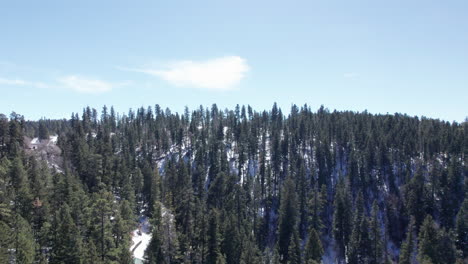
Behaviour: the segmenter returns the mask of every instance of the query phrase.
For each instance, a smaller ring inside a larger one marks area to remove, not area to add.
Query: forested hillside
[[[112,107],[98,111],[89,107],[65,120],[26,121],[20,114],[0,115],[0,263],[132,263],[138,260],[135,247],[148,246],[142,257],[146,263],[206,263],[211,264],[286,263],[290,264],[337,263],[463,263],[468,261],[468,206],[467,193],[468,122],[458,123],[400,115],[373,115],[366,112],[331,112],[322,107],[316,111],[306,105],[302,107],[292,106],[286,116],[275,104],[270,111],[256,112],[249,106],[238,106],[232,110],[220,110],[216,105],[180,114],[157,106],[132,110],[125,114],[117,114]],[[135,237],[149,231],[149,244],[134,245]],[[143,230],[143,219],[149,219],[148,230]]]

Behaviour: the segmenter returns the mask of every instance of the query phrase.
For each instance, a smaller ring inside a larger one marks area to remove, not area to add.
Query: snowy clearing
[[[139,220],[139,228],[132,231],[132,241],[131,250],[134,258],[141,260],[144,260],[144,255],[145,251],[149,244],[151,239],[151,234],[149,228],[149,222],[147,217],[142,216]]]

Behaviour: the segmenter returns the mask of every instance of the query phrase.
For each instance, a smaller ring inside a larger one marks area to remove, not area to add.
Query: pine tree
[[[9,248],[13,248],[11,235],[12,231],[10,227],[7,223],[2,220],[1,222],[0,220],[0,263],[8,263],[9,261],[10,257]]]
[[[55,221],[56,226],[57,224],[56,234],[53,234],[52,247],[50,259],[50,263],[54,264],[65,263],[75,264],[79,264],[83,262],[82,257],[82,245],[81,236],[79,230],[75,224],[72,218],[70,213],[70,209],[68,205],[64,204],[61,208],[57,215]]]
[[[296,227],[298,214],[297,209],[297,200],[295,190],[295,185],[291,177],[288,177],[284,185],[283,190],[281,194],[281,198],[279,214],[278,238],[279,252],[283,263],[286,263],[289,259],[289,253],[288,253],[292,235]]]
[[[245,237],[241,237],[240,231],[239,229],[240,223],[238,223],[238,217],[236,217],[234,213],[229,213],[226,217],[225,225],[224,230],[224,235],[227,239],[224,240],[222,244],[222,251],[226,253],[226,263],[237,263],[241,257],[241,253],[244,253],[245,256],[242,257],[249,259],[251,252],[246,252],[245,254],[243,251],[252,249],[246,247],[242,248],[243,245],[247,244],[252,248],[252,244],[249,240],[244,243]],[[243,261],[247,261],[246,259]]]
[[[464,258],[468,258],[468,198],[465,198],[459,211],[456,220],[456,230],[455,228],[456,236],[456,245],[458,249],[462,251],[463,257]]]
[[[261,258],[257,247],[255,243],[250,239],[249,239],[244,243],[244,247],[241,251],[240,259],[238,263],[241,264],[254,264],[261,263]],[[229,262],[226,258],[226,263],[237,263],[237,261],[235,262]]]
[[[298,161],[295,163],[299,163],[299,170],[296,176],[297,178],[298,199],[299,211],[298,227],[301,240],[304,239],[307,232],[308,220],[309,216],[308,203],[309,203],[308,198],[309,190],[307,178],[305,165],[302,159],[296,158]],[[294,150],[290,152],[292,153],[298,152]],[[293,173],[293,171],[290,172]]]
[[[101,261],[101,258],[93,241],[91,240],[84,245],[85,250],[84,255],[84,263],[96,264],[100,264],[104,262]]]
[[[15,249],[15,259],[17,263],[31,264],[34,262],[35,250],[35,246],[36,248],[34,237],[30,226],[28,222],[23,218],[19,215],[15,215],[15,226],[14,241]]]
[[[398,245],[404,236],[403,228],[409,216],[417,217],[417,223],[410,227],[400,251],[400,263],[416,262],[416,235],[427,213],[434,216],[435,238],[418,233],[425,248],[433,242],[432,254],[423,254],[419,259],[424,263],[461,263],[466,243],[466,207],[461,204],[466,195],[465,170],[463,160],[468,125],[402,115],[372,115],[368,113],[329,111],[323,107],[313,113],[307,105],[300,109],[294,105],[286,118],[276,104],[271,111],[256,112],[249,106],[237,107],[236,111],[220,110],[214,104],[210,111],[201,107],[191,113],[186,108],[183,115],[155,106],[154,116],[151,108],[138,108],[120,116],[112,110],[104,109],[100,119],[95,109],[84,108],[82,120],[74,113],[71,120],[24,121],[23,117],[13,113],[10,120],[0,113],[0,263],[14,261],[18,224],[14,217],[22,217],[32,230],[29,235],[35,243],[34,263],[58,262],[57,257],[79,252],[83,263],[130,263],[129,232],[135,225],[135,214],[145,213],[153,219],[156,211],[164,211],[158,229],[153,229],[153,240],[148,255],[154,263],[206,263],[210,259],[218,263],[296,263],[300,257],[305,264],[319,263],[323,250],[320,245],[321,233],[328,246],[336,244],[337,262],[382,263],[395,258],[397,248],[382,256],[388,245]],[[36,162],[38,151],[24,150],[23,138],[43,134],[43,128],[60,134],[58,146],[62,151],[61,158],[52,146],[46,149],[48,164]],[[381,213],[375,203],[368,217],[367,207],[373,197],[385,208]],[[66,250],[73,243],[82,249]],[[382,186],[388,186],[390,192],[380,193]],[[357,195],[356,210],[353,215],[353,200]],[[213,211],[217,211],[217,220],[213,226]],[[456,252],[461,259],[455,260]]]
[[[413,236],[414,228],[414,218],[412,218],[408,226],[408,229],[406,235],[406,240],[402,243],[401,248],[399,259],[399,263],[402,264],[409,264],[413,263],[414,247],[415,247],[414,243],[415,243]]]
[[[184,235],[184,239],[179,240],[181,245],[186,245],[183,253],[188,253],[192,239],[193,225],[193,216],[192,212],[193,208],[193,194],[192,183],[186,167],[184,163],[182,157],[180,160],[178,173],[177,184],[177,190],[174,194],[175,201],[176,207],[175,214],[175,218],[178,230],[180,232]]]
[[[418,257],[419,261],[422,262],[424,258],[428,258],[429,260],[433,261],[437,259],[437,243],[438,243],[437,239],[438,233],[434,222],[431,216],[427,215],[420,229],[418,240],[419,240]]]
[[[452,232],[448,232],[443,228],[439,230],[438,234],[437,243],[438,241],[437,248],[437,260],[432,261],[435,263],[455,263],[457,259],[457,254]]]
[[[346,251],[351,235],[352,229],[352,225],[351,198],[348,190],[342,178],[341,178],[336,187],[336,191],[334,199],[333,227],[333,235],[337,243],[338,251],[340,258],[344,258]]]
[[[355,263],[353,264],[364,263],[368,263],[372,252],[370,252],[371,246],[372,246],[369,235],[369,223],[364,211],[364,203],[362,193],[359,193],[356,200],[356,204],[355,217],[353,221],[353,228],[349,244],[349,250],[348,255],[349,263]]]
[[[455,263],[456,259],[456,250],[453,242],[451,236],[442,229],[440,230],[430,215],[427,215],[421,227],[418,238],[419,242],[418,255],[418,260],[422,263],[429,261],[434,264],[451,263]]]
[[[302,263],[301,252],[300,238],[298,233],[297,226],[294,230],[292,235],[290,239],[288,251],[288,258],[286,263],[291,264],[300,264]]]
[[[45,120],[40,120],[39,123],[39,139],[42,140],[48,140],[49,138],[49,131],[45,123]]]
[[[221,240],[221,236],[219,232],[219,214],[215,208],[210,211],[210,217],[208,229],[208,245],[207,264],[219,264],[225,261],[224,257],[221,252],[220,248]]]
[[[381,229],[381,225],[378,214],[379,214],[379,207],[377,203],[378,202],[374,200],[372,207],[371,218],[369,222],[370,226],[370,231],[369,233],[371,245],[370,243],[370,259],[369,263],[376,264],[382,263],[382,243],[380,229]]]
[[[312,227],[309,233],[309,235],[305,248],[305,263],[311,263],[314,261],[318,263],[321,261],[323,253],[324,253],[321,241],[319,236],[315,229]]]
[[[179,238],[174,221],[174,217],[171,211],[167,208],[162,208],[163,212],[162,216],[161,229],[162,236],[165,239],[162,239],[163,245],[164,258],[166,263],[172,263],[180,261],[180,253]]]
[[[281,262],[280,263],[281,258],[278,252],[277,247],[275,247],[273,251],[273,254],[272,259],[270,264],[280,264]]]
[[[0,113],[0,158],[4,156],[6,154],[7,148],[6,143],[7,145],[8,139],[8,133],[9,135],[8,126],[8,119],[5,115]]]
[[[133,257],[130,251],[129,250],[129,244],[128,240],[126,240],[121,243],[118,249],[118,252],[120,252],[118,258],[118,263],[129,264],[134,263]]]
[[[449,209],[448,209],[450,221],[449,222],[448,228],[452,228],[454,225],[454,221],[461,204],[463,202],[465,194],[464,185],[464,177],[462,171],[461,165],[458,160],[458,158],[452,157],[448,170],[449,201],[448,205]]]
[[[2,159],[0,163],[0,263],[8,263],[10,256],[9,249],[13,248],[12,241],[13,243],[12,236],[12,230],[10,225],[11,221],[11,211],[7,203],[7,199],[6,194],[4,188],[6,187],[5,183],[4,178],[7,173],[6,159]]]
[[[92,208],[92,222],[91,226],[92,234],[96,247],[102,262],[106,259],[107,255],[111,249],[113,240],[111,236],[112,232],[111,231],[110,218],[112,210],[112,195],[108,192],[102,191],[94,195],[94,202]]]
[[[410,215],[414,217],[415,219],[416,228],[418,229],[424,219],[425,215],[425,195],[424,176],[420,167],[416,171],[414,176],[406,187],[405,189],[406,197],[406,206],[408,211]]]
[[[9,158],[13,159],[17,157],[21,154],[22,147],[24,142],[23,137],[23,129],[22,125],[24,121],[24,117],[13,112],[10,116],[9,129],[8,133],[9,135],[9,141],[6,145],[7,153]]]
[[[163,245],[161,240],[162,238],[161,226],[162,222],[161,216],[162,214],[161,209],[161,205],[157,201],[153,207],[154,209],[152,223],[152,235],[151,240],[145,252],[145,259],[148,264],[161,264],[165,263],[165,261],[163,249]]]
[[[323,223],[322,219],[322,215],[326,201],[326,188],[323,184],[320,192],[318,188],[317,188],[312,191],[311,197],[309,201],[309,209],[310,215],[309,220],[311,227],[315,229],[318,232],[320,232],[324,226]]]
[[[144,186],[143,176],[140,169],[138,168],[136,168],[132,174],[132,184],[134,188],[136,196],[137,196],[137,202],[138,202],[142,201],[143,197],[143,184]],[[143,208],[138,207],[137,210],[138,211],[139,211]]]
[[[150,192],[149,197],[149,204],[151,205],[150,210],[150,214],[152,214],[154,210],[152,206],[158,203],[161,199],[161,177],[159,173],[159,169],[156,167],[152,175]]]
[[[30,185],[26,172],[24,168],[22,160],[18,157],[19,158],[14,159],[11,170],[11,179],[14,189],[15,193],[15,197],[14,201],[15,203],[14,208],[15,212],[19,213],[25,219],[29,220],[32,209],[32,203],[33,199],[31,194]]]

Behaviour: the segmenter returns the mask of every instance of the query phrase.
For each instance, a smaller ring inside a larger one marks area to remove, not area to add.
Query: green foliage
[[[426,214],[425,209],[426,200],[425,199],[426,193],[426,189],[424,183],[424,177],[423,173],[419,167],[413,177],[405,189],[406,193],[406,207],[409,214],[415,218],[415,222],[417,229],[421,225],[424,218]]]
[[[9,225],[5,222],[4,221],[0,221],[0,263],[8,263],[8,261],[10,257],[9,249],[13,247],[12,244],[12,230]]]
[[[419,261],[427,263],[447,263],[466,259],[466,153],[467,123],[460,124],[396,114],[374,115],[367,113],[330,111],[323,107],[314,112],[306,105],[299,107],[293,104],[287,117],[275,103],[270,111],[256,112],[249,106],[238,106],[232,110],[221,110],[215,105],[208,109],[201,108],[179,114],[158,106],[134,109],[124,114],[117,114],[113,108],[104,107],[101,113],[87,106],[81,115],[73,114],[70,120],[54,120],[26,121],[19,114],[0,115],[0,263],[7,262],[9,258],[21,257],[26,263],[131,263],[130,232],[137,227],[136,219],[142,215],[151,217],[153,238],[146,253],[148,263],[318,263],[334,254],[328,250],[336,245],[336,261],[341,262],[347,257],[350,263],[383,263],[396,258],[394,251],[387,252],[388,244],[401,246],[400,263],[412,263],[419,252]],[[38,136],[42,139],[49,139],[49,131],[59,135],[57,152],[47,152],[55,147],[51,141],[44,153],[28,148],[23,139]],[[436,218],[432,225],[423,222],[428,213]],[[411,216],[417,220],[409,227],[405,238],[405,226]]]
[[[52,250],[50,258],[50,263],[55,264],[63,263],[78,264],[83,263],[83,258],[81,235],[71,216],[69,206],[66,204],[64,204],[58,213],[55,218],[55,223],[56,228],[52,237]]]
[[[322,185],[320,192],[318,188],[315,188],[312,192],[310,196],[311,197],[309,201],[309,210],[310,214],[309,221],[312,228],[319,232],[323,229],[324,226],[323,221],[323,211],[326,204],[326,186]]]
[[[456,259],[456,251],[454,243],[452,239],[451,235],[444,230],[438,228],[432,217],[429,214],[425,219],[421,227],[418,238],[419,243],[418,252],[418,260],[422,263],[432,263],[436,264],[449,263],[455,263]]]
[[[321,241],[319,236],[315,229],[312,227],[309,233],[309,237],[306,244],[305,249],[305,263],[311,263],[315,262],[320,263],[323,253],[324,253]]]
[[[333,235],[337,243],[338,250],[338,254],[342,257],[344,257],[346,253],[345,248],[347,247],[350,240],[352,229],[352,213],[351,198],[348,190],[343,180],[341,178],[337,185],[334,200],[333,227]]]
[[[301,253],[301,249],[299,235],[297,229],[295,229],[290,239],[289,245],[287,258],[287,262],[285,263],[292,264],[298,264],[302,263]]]
[[[365,215],[364,208],[364,204],[362,193],[359,193],[358,197],[356,201],[356,208],[354,216],[353,224],[353,228],[350,239],[349,246],[349,250],[348,255],[349,263],[366,263],[370,262],[371,257],[374,252],[371,251],[372,245],[370,238],[369,229],[369,221]]]
[[[221,235],[219,232],[219,214],[216,209],[212,209],[210,212],[209,224],[208,229],[208,243],[207,264],[217,264],[224,263],[225,259],[221,252],[220,248],[221,240]]]
[[[291,177],[288,177],[284,185],[281,195],[281,199],[279,212],[278,239],[278,251],[282,259],[283,263],[289,262],[289,250],[292,239],[294,231],[297,227],[297,219],[298,215],[297,208],[297,201],[295,189],[295,185]]]
[[[402,243],[401,248],[399,259],[399,263],[402,264],[409,264],[413,263],[415,243],[413,235],[414,231],[414,219],[412,219],[409,224],[408,227],[406,235],[406,240]]]
[[[49,131],[45,123],[47,121],[43,120],[40,120],[39,123],[39,131],[38,135],[40,140],[48,140],[49,138]]]
[[[29,224],[25,219],[18,215],[15,218],[14,228],[16,232],[14,234],[14,250],[15,248],[14,258],[17,263],[31,264],[34,262],[35,250],[36,244],[35,246],[34,237],[31,231],[31,228]]]
[[[382,255],[383,250],[382,246],[381,229],[381,223],[379,219],[379,207],[376,200],[372,205],[372,209],[369,224],[369,236],[370,242],[369,259],[369,263],[378,264],[383,262]]]
[[[455,228],[456,236],[456,245],[458,249],[462,251],[463,257],[464,258],[468,258],[468,198],[465,198],[459,211],[456,220],[456,230]]]
[[[161,217],[162,212],[161,211],[161,205],[157,202],[154,206],[152,226],[152,235],[150,243],[145,252],[145,259],[148,264],[154,264],[165,263],[164,252],[162,240],[163,235],[161,231],[162,220]]]
[[[14,188],[14,211],[20,214],[24,218],[29,220],[32,207],[32,203],[33,199],[30,188],[30,185],[27,174],[24,168],[22,160],[20,158],[16,158],[13,162],[11,169],[11,178],[12,184]]]

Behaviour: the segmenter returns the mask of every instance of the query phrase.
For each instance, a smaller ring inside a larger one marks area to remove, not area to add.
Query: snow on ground
[[[54,136],[50,136],[50,143],[57,144],[58,139],[58,135],[52,135]]]
[[[142,216],[139,220],[139,228],[134,230],[132,233],[132,241],[131,250],[133,254],[133,257],[137,259],[142,260],[144,259],[144,253],[149,244],[151,239],[151,235],[150,231],[148,218],[144,216]]]
[[[39,138],[34,138],[31,140],[31,144],[38,144],[39,142]]]

